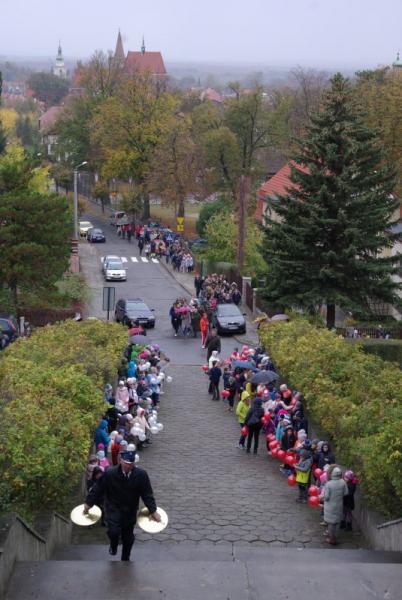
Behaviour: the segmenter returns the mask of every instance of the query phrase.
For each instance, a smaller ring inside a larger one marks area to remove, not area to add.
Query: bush
[[[402,370],[402,340],[367,339],[359,341],[362,345],[363,349],[366,353],[377,355],[384,360],[397,363]],[[347,339],[348,343],[352,343],[356,340],[351,339]]]
[[[197,233],[201,236],[204,236],[206,232],[206,226],[210,218],[215,215],[226,211],[230,211],[230,205],[227,199],[223,197],[219,197],[218,199],[212,202],[203,204],[199,214],[198,220],[196,226]]]
[[[303,391],[309,413],[313,419],[337,445],[337,455],[340,462],[353,468],[358,474],[368,502],[374,508],[391,517],[398,517],[402,512],[402,476],[400,467],[402,455],[402,437],[400,433],[402,418],[402,382],[400,370],[394,365],[375,356],[364,354],[361,344],[349,344],[331,332],[311,326],[305,319],[297,318],[288,323],[267,324],[261,327],[260,337],[282,374],[292,385]]]
[[[0,410],[0,469],[2,476],[0,487],[0,509],[17,511],[28,518],[40,509],[59,509],[73,491],[81,476],[90,450],[93,429],[104,408],[102,388],[106,381],[113,381],[127,337],[124,329],[116,324],[94,321],[74,322],[70,321],[36,330],[29,339],[22,339],[7,348],[0,363],[0,385],[3,392]]]

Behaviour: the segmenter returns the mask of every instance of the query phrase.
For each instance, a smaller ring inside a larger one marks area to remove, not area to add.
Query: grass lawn
[[[160,221],[163,225],[172,229],[172,230],[176,230],[176,222],[174,206],[169,206],[155,205],[151,204],[150,208],[151,218]],[[201,206],[201,204],[192,204],[185,202],[184,236],[189,237],[197,237],[196,226]]]

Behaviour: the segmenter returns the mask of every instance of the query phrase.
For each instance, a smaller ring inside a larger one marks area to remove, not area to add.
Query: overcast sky
[[[65,56],[87,58],[97,49],[114,49],[118,28],[122,31],[125,49],[138,50],[144,33],[147,50],[161,50],[166,61],[188,61],[246,63],[276,66],[349,67],[371,67],[392,62],[398,50],[402,50],[402,0],[0,0],[0,56],[55,56],[60,37]]]

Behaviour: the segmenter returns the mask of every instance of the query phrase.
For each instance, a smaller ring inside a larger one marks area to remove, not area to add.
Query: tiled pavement
[[[212,402],[207,392],[207,379],[198,366],[171,366],[168,372],[174,377],[161,401],[160,421],[164,423],[164,432],[155,437],[152,446],[141,453],[140,465],[149,472],[158,504],[169,513],[169,525],[165,531],[152,537],[136,528],[137,541],[182,542],[212,542],[216,544],[250,544],[257,546],[281,547],[286,546],[321,547],[325,545],[318,510],[295,502],[297,490],[287,486],[286,478],[279,473],[278,462],[267,455],[264,436],[261,436],[259,454],[255,456],[237,448],[239,430],[235,416],[226,411],[222,401]],[[74,542],[87,543],[104,540],[104,534],[100,527],[97,531],[80,531]],[[360,547],[365,544],[359,534],[344,534],[342,548]]]

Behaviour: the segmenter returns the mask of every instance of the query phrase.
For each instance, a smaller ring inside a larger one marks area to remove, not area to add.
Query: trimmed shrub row
[[[2,475],[0,483],[0,511],[12,510],[29,517],[41,508],[55,509],[60,507],[73,491],[79,480],[85,467],[91,443],[94,424],[104,408],[103,389],[104,382],[113,380],[121,357],[121,351],[127,340],[127,331],[117,324],[94,321],[68,321],[36,330],[30,338],[19,340],[7,348],[0,361],[0,471]]]
[[[354,469],[358,475],[368,503],[374,508],[390,517],[400,517],[402,513],[402,473],[401,469],[402,449],[402,383],[401,372],[396,365],[384,361],[379,357],[364,353],[360,344],[350,344],[327,330],[314,327],[301,317],[287,323],[268,324],[261,327],[260,337],[284,377],[304,394],[308,411],[314,421],[336,444],[338,460]]]

